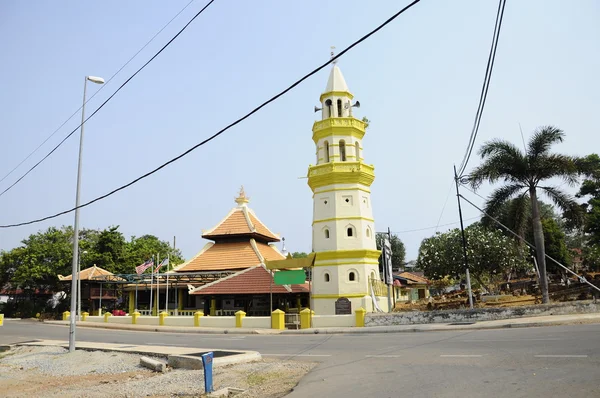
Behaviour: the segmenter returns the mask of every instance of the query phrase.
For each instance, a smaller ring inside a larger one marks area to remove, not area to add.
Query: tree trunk
[[[533,233],[534,237],[534,242],[536,249],[536,254],[539,271],[539,283],[542,294],[542,303],[549,303],[549,299],[548,286],[546,272],[545,245],[542,225],[539,210],[539,205],[537,199],[536,187],[532,187],[530,190],[530,195],[532,210]]]

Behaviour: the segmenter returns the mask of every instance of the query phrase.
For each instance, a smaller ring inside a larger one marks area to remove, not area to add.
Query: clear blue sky
[[[217,131],[327,59],[332,44],[340,50],[403,7],[409,1],[263,1],[257,2],[219,0],[86,125],[82,201],[89,200],[135,178]],[[365,160],[377,167],[372,199],[377,230],[402,231],[436,226],[450,186],[453,164],[461,162],[476,108],[493,28],[497,1],[466,0],[458,2],[424,0],[338,62],[351,90],[362,105],[356,116],[366,116],[373,122],[364,141]],[[266,109],[189,156],[135,186],[81,211],[81,226],[98,229],[117,224],[126,236],[150,233],[168,241],[177,235],[177,245],[188,259],[202,247],[201,230],[213,227],[234,205],[233,199],[242,183],[258,216],[274,231],[285,236],[290,251],[311,251],[312,198],[304,176],[315,155],[310,130],[317,115],[312,110],[326,84],[328,70],[324,70]],[[0,179],[80,106],[84,75],[110,77],[189,0],[168,1],[32,2],[9,0],[0,3],[0,149]],[[553,124],[566,131],[566,142],[557,149],[565,153],[583,155],[600,150],[597,116],[600,108],[600,3],[594,0],[562,1],[508,1],[494,71],[477,145],[496,136],[520,143],[519,122],[528,136],[537,125]],[[78,140],[75,134],[58,152],[0,200],[0,224],[25,221],[74,206]],[[87,105],[90,113],[206,3],[196,0],[191,6]],[[0,231],[0,249],[9,250],[30,234],[53,225],[72,225],[71,213],[48,222]],[[416,258],[420,241],[434,233],[432,229],[398,234],[406,244],[408,260]],[[78,124],[77,116],[25,165],[30,166]],[[457,222],[456,199],[450,196],[440,224]],[[1,190],[26,170],[25,166],[0,185]],[[473,218],[479,213],[466,205],[465,218]],[[99,87],[88,84],[88,95]]]

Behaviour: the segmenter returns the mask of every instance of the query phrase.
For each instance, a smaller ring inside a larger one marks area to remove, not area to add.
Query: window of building
[[[329,148],[329,143],[330,142],[326,141],[324,143],[324,154],[325,162],[329,162],[330,161]]]
[[[343,116],[342,111],[342,101],[343,100],[339,99],[337,101],[337,107],[338,117],[342,117]]]
[[[324,276],[325,283],[326,282],[330,282],[330,277],[329,273],[325,273]]]
[[[355,151],[356,161],[360,161],[360,145],[358,141],[355,144]]]
[[[348,227],[347,230],[347,235],[348,237],[352,237],[353,235],[353,229],[352,227]]]
[[[366,232],[366,237],[369,238],[371,237],[371,232],[369,227],[367,227]]]
[[[339,142],[340,160],[342,161],[346,161],[346,151],[345,142],[344,140],[340,140]]]
[[[356,280],[356,276],[355,272],[352,272],[352,270],[349,274],[349,281],[354,281]]]
[[[327,117],[332,117],[332,101],[333,100],[330,99],[326,100],[325,104],[327,108]]]
[[[328,229],[325,229],[324,231],[324,235],[326,239],[329,239],[330,237],[330,233]]]

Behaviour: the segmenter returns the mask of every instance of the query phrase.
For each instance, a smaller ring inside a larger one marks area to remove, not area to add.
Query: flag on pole
[[[169,263],[169,258],[167,258],[163,260],[157,267],[155,271],[157,274],[159,270],[163,265],[168,265]]]
[[[135,268],[138,275],[143,273],[144,271],[150,267],[151,267],[155,264],[154,263],[152,259],[150,260],[148,260],[144,263],[140,265]]]

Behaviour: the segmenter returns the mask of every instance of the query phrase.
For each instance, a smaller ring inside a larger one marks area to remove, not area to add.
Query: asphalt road
[[[290,397],[398,397],[402,396],[443,397],[600,397],[600,324],[494,330],[411,333],[326,335],[215,335],[139,332],[78,328],[77,340],[125,344],[154,344],[216,349],[258,350],[265,357],[314,361],[320,364],[302,380]],[[68,340],[68,328],[31,321],[9,321],[0,328],[0,343],[10,343],[35,339],[49,339]]]

